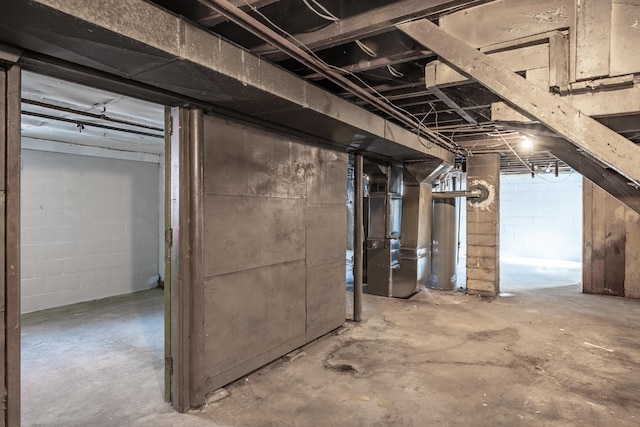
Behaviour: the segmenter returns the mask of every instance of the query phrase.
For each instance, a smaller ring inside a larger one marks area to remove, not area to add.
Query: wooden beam
[[[615,172],[603,168],[578,151],[572,144],[565,140],[559,138],[551,139],[546,138],[547,143],[540,147],[548,150],[551,154],[569,165],[583,176],[623,203],[636,212],[640,213],[640,190],[631,186],[625,178]]]
[[[477,124],[477,121],[472,117],[461,107],[456,103],[436,86],[433,86],[428,88],[430,92],[452,109],[456,113],[466,121],[472,124]]]
[[[426,58],[433,55],[432,51],[424,50],[417,51],[404,51],[396,54],[383,57],[374,58],[370,60],[360,61],[355,64],[351,64],[339,67],[334,70],[337,73],[342,74],[357,73],[400,63],[408,62]],[[319,73],[315,73],[302,76],[306,79],[313,80],[322,79],[325,77]]]
[[[576,87],[577,93],[564,96],[558,99],[560,99],[585,115],[593,117],[618,116],[636,114],[640,109],[640,85],[635,85],[631,80],[630,87],[625,87],[599,86],[598,81],[589,82],[595,89],[591,91],[582,90],[581,85],[570,85]],[[530,117],[524,115],[519,111],[505,102],[496,102],[492,104],[492,120],[497,121],[532,121]],[[623,80],[617,78],[614,80]]]
[[[209,9],[206,9],[207,14],[205,16],[199,17],[196,20],[197,23],[206,27],[212,27],[228,20],[227,18],[219,14],[214,12]],[[233,5],[243,9],[254,8],[260,8],[276,2],[277,0],[229,0]]]
[[[492,58],[480,52],[468,44],[459,40],[426,19],[397,25],[399,29],[439,55],[443,59],[460,71],[474,79],[505,100],[560,134],[575,145],[583,149],[618,172],[636,183],[640,183],[640,169],[636,166],[640,158],[640,148],[632,142],[602,125],[593,119],[508,69]]]
[[[483,4],[493,0],[405,0],[392,3],[376,9],[338,21],[319,30],[309,33],[294,34],[295,40],[289,41],[301,43],[313,50],[321,50],[373,35],[388,29],[397,23],[411,19],[426,17],[436,17],[444,12]],[[288,56],[269,44],[265,44],[252,49],[252,53],[264,56],[271,61],[279,61],[287,58]]]

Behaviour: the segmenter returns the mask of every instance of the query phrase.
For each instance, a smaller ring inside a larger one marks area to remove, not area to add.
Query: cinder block
[[[467,280],[478,280],[482,281],[495,282],[499,280],[499,270],[495,269],[496,268],[491,269],[487,268],[485,269],[481,268],[477,268],[467,265]]]
[[[497,246],[498,242],[498,238],[499,238],[497,234],[489,235],[478,235],[467,232],[467,245],[476,246],[493,247]]]
[[[467,245],[467,256],[470,257],[495,258],[498,257],[499,252],[497,247]]]
[[[59,275],[63,274],[63,263],[61,259],[50,259],[48,260],[43,260],[37,261],[33,263],[33,268],[35,277],[43,277]]]
[[[45,277],[43,280],[43,288],[45,293],[55,292],[67,289],[78,289],[80,285],[78,272],[71,274],[62,274],[64,275]],[[50,307],[54,307],[57,305],[50,305]]]
[[[90,270],[94,268],[94,260],[93,256],[82,256],[84,257],[66,258],[63,259],[63,270],[64,274],[68,274],[86,271]]]
[[[44,290],[43,285],[43,279],[39,277],[35,278],[28,279],[22,278],[21,281],[20,289],[21,293],[21,296],[30,296],[42,294]]]
[[[494,221],[483,223],[474,221],[472,224],[468,224],[467,230],[467,234],[482,235],[495,235],[499,228],[494,218]]]
[[[468,294],[478,294],[486,296],[496,296],[499,292],[499,286],[496,282],[480,280],[467,278],[466,286]]]
[[[87,271],[79,273],[79,283],[81,287],[86,287],[96,285],[104,284],[108,284],[112,282],[113,270],[109,268],[95,268],[90,271]]]

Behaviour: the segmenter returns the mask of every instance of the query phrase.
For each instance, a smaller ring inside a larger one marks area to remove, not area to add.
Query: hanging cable
[[[356,38],[355,42],[358,47],[364,52],[368,55],[372,57],[376,57],[378,56],[376,52],[375,52],[364,44],[364,43],[357,39]]]
[[[404,77],[404,74],[398,71],[393,67],[391,65],[387,65],[387,68],[391,75],[398,78]]]
[[[323,60],[310,48],[294,36],[283,29],[273,22],[256,7],[245,0],[243,0],[246,5],[269,24],[275,30],[282,33],[296,43],[299,48],[305,50],[310,55],[319,63],[331,70],[338,70],[347,75],[351,76],[392,108],[398,112],[403,113],[407,116],[405,120],[412,119],[414,125],[417,133],[419,128],[423,133],[433,139],[433,142],[442,147],[453,152],[461,154],[466,151],[447,136],[436,132],[423,125],[422,121],[415,115],[404,109],[394,104],[387,98],[367,83],[354,73],[337,66],[329,64]],[[199,2],[208,6],[212,6],[210,1],[199,0]],[[419,139],[420,143],[426,148],[431,149],[427,146]]]
[[[322,18],[333,22],[336,22],[340,19],[337,17],[329,11],[322,5],[315,0],[311,0],[315,5],[321,9],[324,13],[319,12],[307,1],[309,0],[303,0],[304,4],[313,12],[317,15]]]

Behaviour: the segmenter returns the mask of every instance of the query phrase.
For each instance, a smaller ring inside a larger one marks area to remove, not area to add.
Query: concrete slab
[[[640,342],[636,335],[640,324],[640,300],[580,294],[578,285],[553,288],[521,291],[511,298],[486,299],[457,292],[424,291],[407,300],[364,295],[364,323],[349,323],[343,334],[325,336],[304,347],[304,355],[292,361],[279,360],[226,387],[231,396],[197,411],[179,415],[162,402],[161,383],[161,303],[154,315],[141,309],[155,298],[160,304],[162,295],[151,295],[147,304],[138,299],[121,302],[121,309],[96,303],[94,314],[87,304],[66,313],[52,311],[24,321],[24,425],[96,425],[167,426],[407,426],[414,425],[475,426],[481,425],[564,426],[636,426],[640,417],[640,376],[632,374],[640,369]],[[347,293],[347,314],[352,312],[351,294]],[[144,357],[138,358],[126,351],[137,349]]]

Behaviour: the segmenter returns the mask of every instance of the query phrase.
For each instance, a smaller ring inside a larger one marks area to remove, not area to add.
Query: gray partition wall
[[[206,115],[203,120],[203,151],[202,170],[203,192],[203,235],[202,250],[204,284],[200,330],[202,334],[200,361],[193,368],[203,372],[192,372],[192,403],[202,401],[207,393],[234,380],[341,325],[345,319],[345,256],[347,236],[346,194],[348,157],[346,153],[308,144],[301,140],[244,123]]]

